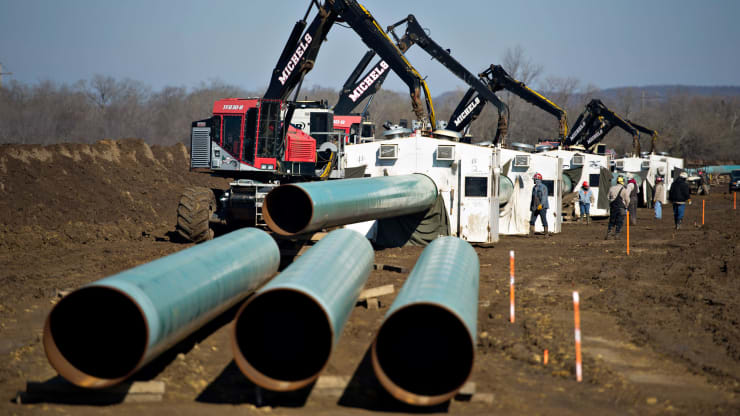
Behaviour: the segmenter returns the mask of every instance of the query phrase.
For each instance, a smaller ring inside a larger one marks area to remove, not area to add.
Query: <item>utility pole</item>
[[[14,73],[10,72],[2,72],[2,63],[0,63],[0,88],[2,88],[2,76],[5,75],[11,75]]]

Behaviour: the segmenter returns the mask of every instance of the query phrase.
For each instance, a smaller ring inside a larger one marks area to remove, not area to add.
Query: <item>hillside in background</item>
[[[191,122],[211,115],[213,102],[220,98],[258,96],[262,91],[247,91],[237,87],[216,82],[205,83],[196,88],[168,87],[155,91],[140,82],[97,76],[90,80],[70,85],[45,82],[29,85],[12,82],[0,90],[0,143],[50,144],[63,142],[92,143],[102,139],[139,138],[156,145],[188,144]],[[568,112],[570,124],[574,122],[588,101],[597,97],[619,115],[659,131],[658,149],[690,159],[711,162],[740,162],[738,119],[740,115],[740,87],[666,86],[623,87],[600,90],[591,86],[580,88],[577,80],[548,78],[541,92]],[[498,92],[499,97],[510,107],[509,133],[506,140],[533,143],[540,139],[556,139],[559,124],[554,117],[506,92]],[[404,92],[381,90],[369,106],[369,114],[376,123],[378,135],[382,135],[384,121],[398,123],[399,119],[413,120],[409,96]],[[495,134],[498,116],[490,104],[472,125],[471,132],[475,141],[490,140]],[[465,92],[460,89],[439,94],[434,99],[438,120],[447,120]],[[628,134],[615,128],[603,141],[620,154],[630,151],[632,139]],[[327,100],[330,104],[336,102],[339,92],[333,88],[313,87],[301,91],[300,98]],[[643,149],[649,149],[649,140],[642,138]],[[359,103],[356,111],[361,111],[366,103]]]
[[[600,94],[604,97],[610,99],[616,99],[627,91],[639,91],[641,95],[644,91],[646,99],[660,99],[665,100],[676,95],[683,95],[709,97],[736,97],[740,96],[740,86],[698,86],[676,85],[654,85],[650,86],[609,88],[600,90]]]

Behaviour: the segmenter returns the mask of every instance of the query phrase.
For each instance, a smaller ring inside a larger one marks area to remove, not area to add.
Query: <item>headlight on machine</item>
[[[274,165],[272,164],[261,164],[261,169],[268,170],[272,170],[274,169]]]

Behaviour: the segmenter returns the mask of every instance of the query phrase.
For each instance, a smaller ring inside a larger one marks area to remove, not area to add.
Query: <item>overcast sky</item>
[[[603,1],[575,0],[454,1],[412,0],[400,1],[368,0],[362,2],[384,27],[412,13],[438,44],[451,49],[454,56],[474,73],[493,63],[500,63],[506,49],[520,45],[531,60],[543,66],[542,79],[549,76],[578,78],[582,84],[593,84],[601,88],[663,84],[708,85],[740,85],[740,0],[639,0]],[[0,60],[4,72],[14,72],[9,78],[28,84],[44,80],[70,83],[99,74],[141,81],[157,90],[166,85],[193,87],[201,82],[216,79],[248,89],[263,90],[292,27],[304,14],[309,0],[200,0],[0,0]],[[335,25],[319,55],[315,69],[307,76],[305,84],[339,88],[367,49],[352,30]],[[412,64],[425,76],[434,95],[460,87],[464,84],[415,46],[407,54]],[[407,90],[401,81],[392,74],[384,87],[400,91]]]

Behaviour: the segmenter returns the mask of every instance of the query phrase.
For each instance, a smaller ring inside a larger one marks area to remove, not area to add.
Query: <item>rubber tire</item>
[[[198,243],[213,239],[214,233],[210,226],[210,218],[212,213],[216,210],[217,206],[215,195],[211,189],[203,187],[192,187],[186,189],[180,197],[177,213],[177,224],[176,229],[179,235],[188,241]]]

